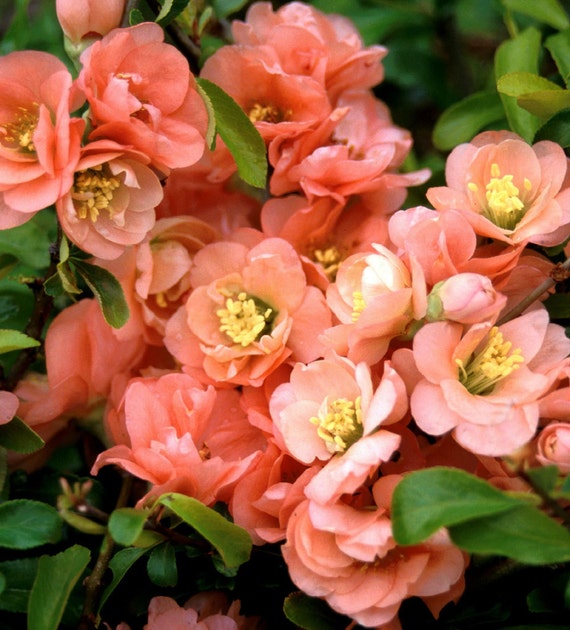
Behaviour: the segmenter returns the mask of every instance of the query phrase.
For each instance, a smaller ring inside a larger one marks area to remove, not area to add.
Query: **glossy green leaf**
[[[236,161],[239,176],[247,183],[257,188],[265,188],[268,170],[265,144],[258,131],[238,104],[225,92],[215,84],[200,77],[197,81],[201,88],[207,95],[215,112],[216,130]]]
[[[497,88],[500,93],[517,98],[518,105],[539,117],[544,118],[549,118],[558,112],[570,107],[570,91],[565,90],[558,85],[540,76],[525,72],[514,72],[501,76],[497,82]]]
[[[469,553],[497,555],[508,557],[525,564],[538,565],[565,562],[570,561],[570,532],[557,522],[535,507],[523,504],[507,511],[477,518],[449,527],[449,533],[454,543]]]
[[[493,487],[485,481],[458,469],[443,467],[435,467],[413,472],[405,476],[395,489],[392,501],[392,523],[395,540],[400,544],[409,545],[421,542],[441,528],[464,522],[481,516],[492,515],[513,509],[521,504],[518,500]]]
[[[44,556],[40,557],[35,581],[30,596],[28,608],[28,630],[58,630],[66,605],[72,590],[88,565],[90,558],[90,550],[77,544],[54,556]]]
[[[45,443],[43,439],[32,429],[18,417],[14,417],[11,421],[0,426],[0,445],[9,450],[24,454],[28,454],[36,451],[43,447]]]
[[[528,72],[513,72],[505,74],[497,79],[497,88],[500,92],[510,96],[518,97],[530,93],[542,91],[559,91],[563,92],[563,89],[557,84],[539,75]]]
[[[151,581],[156,585],[162,587],[172,587],[176,585],[178,580],[178,574],[175,551],[173,546],[170,543],[166,542],[155,547],[150,554],[147,564],[147,573]]]
[[[123,290],[118,280],[107,270],[95,265],[87,263],[81,260],[73,259],[73,263],[77,271],[83,278],[97,299],[101,307],[104,317],[108,324],[114,328],[120,328],[128,321],[130,314],[129,308],[126,301]]]
[[[561,4],[558,0],[502,0],[505,7],[511,10],[521,13],[559,30],[564,30],[570,26],[570,21],[567,14]]]
[[[545,47],[547,48],[555,62],[559,72],[567,87],[570,87],[570,28],[547,38],[545,42]]]
[[[190,0],[166,0],[161,3],[162,5],[161,9],[155,21],[162,26],[165,26],[174,20],[185,8],[188,4]]]
[[[531,93],[518,97],[517,101],[520,106],[538,117],[543,119],[547,119],[559,112],[564,110],[570,107],[570,91],[566,90],[562,91],[552,91],[550,90]]]
[[[248,533],[242,528],[230,522],[213,509],[209,508],[196,499],[177,493],[168,493],[158,498],[158,503],[167,507],[184,521],[192,527],[214,547],[227,567],[235,567],[239,566],[248,560],[251,552],[252,542]]]
[[[118,551],[112,558],[109,563],[109,567],[112,571],[113,577],[111,582],[104,590],[99,603],[99,613],[108,599],[129,570],[141,556],[148,552],[146,548],[140,548],[130,547]]]
[[[28,549],[50,543],[56,543],[60,540],[62,532],[62,520],[56,509],[49,505],[38,501],[22,499],[17,499],[0,504],[0,547],[15,549]]]
[[[544,140],[550,140],[559,144],[564,148],[570,147],[570,108],[558,112],[543,125],[543,126],[538,129],[534,139],[535,141]]]
[[[4,329],[0,329],[0,354],[12,351],[40,346],[40,342],[17,330]]]
[[[77,281],[68,260],[57,263],[57,273],[61,282],[62,287],[65,292],[69,294],[81,294],[82,290],[77,285]]]
[[[335,630],[346,627],[350,624],[350,619],[333,611],[325,601],[315,597],[311,597],[300,591],[289,594],[284,601],[283,610],[288,620],[303,630]]]
[[[208,126],[205,137],[208,145],[211,150],[215,149],[216,131],[216,116],[214,107],[208,95],[198,81],[197,85],[197,89],[205,104],[208,116]]]
[[[19,558],[15,560],[0,562],[0,571],[5,578],[6,583],[4,589],[0,595],[0,610],[22,613],[26,613],[29,598],[37,570],[38,558]]]
[[[515,72],[526,72],[537,75],[539,68],[539,62],[541,51],[541,34],[536,28],[529,27],[514,38],[503,42],[496,51],[494,63],[496,80],[499,81],[504,75]],[[530,143],[541,123],[539,118],[519,106],[515,97],[501,94],[501,98],[510,127],[516,133]]]
[[[146,21],[146,19],[143,13],[138,9],[134,9],[130,11],[129,16],[129,25],[132,26],[142,23]]]
[[[140,510],[133,508],[122,508],[113,511],[110,516],[108,524],[109,532],[114,540],[120,544],[126,546],[132,545],[139,537],[143,530],[148,515],[147,511]]]

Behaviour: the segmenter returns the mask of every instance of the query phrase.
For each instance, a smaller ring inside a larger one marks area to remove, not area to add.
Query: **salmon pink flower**
[[[70,117],[70,112],[80,107],[82,99],[72,91],[72,77],[64,64],[57,58],[47,53],[35,51],[16,51],[0,58],[0,229],[15,227],[27,221],[38,211],[51,205],[70,189],[79,155],[81,138],[84,128],[84,120]]]
[[[78,46],[84,39],[89,44],[95,39],[102,37],[115,28],[119,27],[127,0],[107,0],[104,10],[101,10],[101,6],[92,0],[56,0],[56,9],[57,17],[65,36],[73,46]]]
[[[437,210],[457,209],[465,215],[477,234],[513,244],[522,244],[530,242],[551,246],[563,242],[570,232],[570,188],[562,188],[566,178],[568,161],[561,147],[554,142],[542,141],[530,146],[514,133],[506,131],[482,132],[469,143],[459,145],[449,155],[446,166],[446,187],[436,187],[428,190],[427,197]]]
[[[321,290],[307,285],[301,262],[293,248],[283,239],[268,238],[257,242],[253,247],[237,242],[222,242],[209,244],[196,254],[191,272],[191,281],[194,288],[185,305],[168,323],[165,340],[167,348],[186,368],[203,369],[208,378],[221,382],[258,385],[280,365],[287,360],[308,362],[321,356],[323,349],[317,337],[332,321]]]
[[[163,198],[162,187],[155,173],[139,159],[111,141],[97,141],[84,147],[74,175],[74,180],[70,191],[59,199],[56,205],[59,220],[66,235],[83,250],[103,259],[117,258],[127,246],[142,242],[155,223],[155,208]]]
[[[144,23],[136,26],[114,30],[88,48],[81,56],[82,69],[77,82],[85,94],[90,107],[89,118],[94,128],[90,135],[91,139],[111,139],[122,145],[129,146],[146,155],[153,165],[161,171],[189,166],[197,162],[204,152],[207,115],[204,104],[197,91],[195,80],[183,55],[175,47],[163,42],[163,29],[155,23]]]
[[[411,407],[412,415],[420,429],[431,435],[441,435],[451,430],[455,439],[466,449],[480,455],[500,456],[509,454],[533,438],[539,419],[539,401],[549,390],[555,377],[549,366],[562,361],[570,352],[570,342],[559,325],[549,323],[548,313],[541,307],[497,327],[487,323],[475,324],[465,331],[462,325],[451,322],[438,322],[427,324],[416,333],[413,343],[413,351],[417,366],[424,379],[417,383],[411,395]]]
[[[18,410],[19,402],[18,397],[14,393],[6,391],[0,391],[0,425],[10,422],[16,414]]]
[[[570,423],[557,422],[553,422],[542,429],[536,442],[536,459],[542,466],[554,465],[558,466],[559,470],[565,475],[570,473]]]

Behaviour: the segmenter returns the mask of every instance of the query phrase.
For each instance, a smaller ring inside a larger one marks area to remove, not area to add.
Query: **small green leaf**
[[[568,16],[560,3],[556,0],[502,0],[505,7],[533,18],[558,30],[564,30],[570,26],[570,22]]]
[[[200,83],[197,83],[197,89],[205,104],[208,116],[208,126],[205,137],[209,148],[212,150],[215,148],[216,132],[216,124],[215,111],[212,103],[208,95],[201,86]]]
[[[68,600],[72,590],[88,565],[90,558],[90,550],[77,544],[54,556],[44,556],[40,557],[35,581],[30,596],[28,608],[28,630],[57,630],[63,615]]]
[[[304,593],[299,591],[290,594],[284,601],[283,610],[288,620],[303,630],[335,630],[339,628],[346,627],[350,624],[350,619],[333,611],[325,601],[321,599],[309,596]]]
[[[155,21],[162,26],[165,26],[174,20],[187,6],[190,0],[166,0],[162,3],[162,7]]]
[[[40,346],[40,342],[16,330],[4,329],[0,329],[0,354],[12,351]]]
[[[117,586],[134,563],[147,552],[147,549],[141,548],[130,547],[121,550],[115,554],[108,564],[113,574],[113,578],[111,582],[105,589],[101,597],[98,612],[100,613],[104,605]]]
[[[240,177],[247,183],[258,188],[265,188],[268,170],[265,144],[260,134],[242,109],[230,96],[214,83],[202,78],[196,79],[202,89],[208,96],[215,112],[216,129],[220,136],[235,159]]]
[[[452,149],[458,144],[469,141],[481,130],[504,117],[504,110],[499,96],[495,90],[478,92],[454,104],[442,113],[433,130],[433,142],[438,149],[445,151]]]
[[[0,547],[15,549],[28,549],[50,543],[56,543],[61,539],[62,529],[62,521],[56,509],[47,504],[37,501],[22,499],[17,499],[0,504]]]
[[[138,9],[132,9],[129,14],[129,25],[132,26],[142,23],[146,21],[146,19],[143,13]]]
[[[6,585],[0,596],[0,610],[21,613],[25,613],[27,609],[29,597],[37,570],[38,558],[18,558],[20,559],[0,562],[0,569],[6,580]]]
[[[458,469],[442,467],[434,467],[412,472],[405,476],[395,489],[392,501],[392,524],[395,541],[403,545],[409,545],[421,542],[441,528],[464,522],[482,516],[491,515],[510,510],[520,505],[520,501],[493,487],[485,481]]]
[[[57,263],[57,273],[61,282],[61,285],[64,291],[69,294],[81,294],[82,290],[78,288],[76,278],[68,260]]]
[[[172,587],[176,585],[178,580],[178,574],[175,551],[173,546],[170,543],[166,542],[155,547],[150,554],[147,564],[147,572],[150,580],[156,585],[162,587]]]
[[[104,317],[108,324],[114,328],[120,328],[128,321],[130,313],[124,294],[123,290],[119,282],[110,272],[103,268],[77,259],[73,259],[73,263],[78,272],[83,278],[97,299],[101,307]]]
[[[525,564],[537,565],[566,562],[570,560],[570,532],[557,522],[533,506],[521,505],[510,510],[473,519],[450,527],[449,532],[454,543],[469,553],[497,555],[508,557]]]
[[[558,84],[554,83],[543,77],[529,72],[510,72],[500,77],[497,81],[497,88],[499,92],[516,97],[522,96],[530,93],[542,91],[564,91]]]
[[[547,38],[545,42],[545,46],[549,51],[555,62],[559,72],[567,87],[570,87],[570,28]]]
[[[167,507],[184,521],[192,527],[216,549],[227,567],[234,567],[239,566],[248,560],[251,552],[252,542],[248,533],[242,528],[237,526],[226,519],[214,510],[209,508],[199,501],[191,497],[176,493],[168,493],[160,497],[157,502]]]
[[[109,532],[115,541],[122,545],[127,546],[132,545],[138,538],[142,532],[149,512],[132,508],[120,508],[111,513],[108,524]]]
[[[9,450],[24,454],[28,454],[36,451],[43,447],[45,443],[43,439],[23,421],[19,417],[14,417],[11,421],[0,426],[0,445]]]
[[[524,109],[530,112],[536,116],[543,119],[548,119],[557,113],[570,107],[570,90],[565,90],[557,92],[549,90],[536,92],[523,95],[517,98],[517,103]]]
[[[237,12],[245,6],[248,2],[248,0],[213,0],[212,5],[217,17],[220,18],[225,18],[233,13]]]

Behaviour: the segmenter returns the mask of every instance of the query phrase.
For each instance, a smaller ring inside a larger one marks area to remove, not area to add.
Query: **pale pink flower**
[[[83,100],[72,91],[72,77],[64,64],[56,57],[47,53],[35,51],[16,51],[0,58],[0,229],[15,227],[27,221],[38,211],[51,205],[70,189],[79,155],[81,139],[85,122],[79,118],[70,118],[70,112],[78,108]]]
[[[90,42],[94,39],[101,38],[114,28],[119,27],[127,0],[106,0],[104,11],[99,3],[93,0],[56,0],[56,11],[58,20],[67,39],[74,45],[79,45],[83,39]]]
[[[155,224],[155,207],[161,202],[163,194],[161,184],[155,173],[136,154],[132,155],[122,147],[110,141],[96,141],[84,147],[75,171],[73,184],[69,192],[61,197],[56,204],[58,216],[66,236],[83,250],[103,259],[116,259],[128,246],[140,243]]]
[[[563,361],[570,351],[570,342],[559,325],[549,323],[548,313],[540,307],[498,327],[487,323],[475,324],[466,331],[462,325],[451,322],[438,322],[427,324],[416,333],[413,342],[413,352],[417,367],[424,377],[415,387],[410,400],[412,414],[419,428],[431,435],[441,435],[452,430],[454,438],[465,448],[477,454],[496,456],[507,455],[531,440],[539,423],[539,399],[546,394],[555,378],[550,366]]]
[[[566,422],[554,422],[549,424],[541,430],[536,442],[536,459],[542,466],[556,465],[559,469],[561,473],[566,475],[570,473],[570,423]]]
[[[284,361],[310,361],[321,356],[323,349],[317,337],[331,322],[331,316],[321,291],[307,285],[299,256],[287,242],[281,239],[261,239],[252,233],[253,248],[238,242],[222,242],[209,244],[196,254],[191,272],[192,291],[184,307],[179,310],[168,323],[165,340],[167,348],[186,368],[203,369],[208,377],[219,382],[259,385]]]
[[[280,433],[289,452],[302,463],[309,465],[316,460],[327,461],[335,455],[342,455],[341,459],[348,458],[353,450],[373,449],[372,443],[383,431],[377,432],[378,428],[400,420],[407,409],[407,400],[404,384],[394,370],[387,363],[382,381],[374,388],[368,366],[363,363],[355,365],[349,361],[332,357],[316,361],[307,365],[299,364],[294,367],[289,382],[277,387],[270,400],[270,412],[275,424],[275,429]],[[392,443],[392,448],[388,457],[396,447]]]
[[[286,544],[281,548],[293,582],[308,595],[324,598],[333,609],[349,616],[364,627],[381,627],[394,621],[403,600],[415,596],[422,598],[436,617],[444,604],[459,597],[463,589],[463,575],[466,564],[466,556],[451,544],[446,533],[442,530],[420,545],[405,547],[397,546],[393,538],[390,517],[390,501],[394,489],[401,478],[398,474],[380,477],[371,488],[364,488],[348,502],[343,501],[321,504],[307,499],[297,507],[289,521]]]
[[[14,393],[7,391],[0,391],[0,425],[10,422],[16,414],[18,409],[19,403],[18,397]]]
[[[510,244],[531,242],[550,246],[563,242],[570,232],[570,190],[565,183],[568,161],[561,147],[554,142],[542,141],[530,146],[517,135],[508,131],[479,133],[471,142],[459,145],[449,155],[446,165],[446,186],[428,189],[427,198],[438,211],[454,209],[463,213],[477,234],[499,240]],[[559,230],[563,226],[567,226],[565,230]]]
[[[91,45],[81,56],[82,69],[77,82],[85,94],[89,105],[89,118],[94,128],[90,135],[90,139],[110,139],[135,149],[146,155],[154,166],[167,173],[171,168],[180,168],[196,163],[204,153],[207,116],[205,106],[197,91],[195,79],[191,73],[186,59],[175,47],[163,41],[164,33],[161,27],[153,23],[143,23],[132,27],[116,29]]]
[[[195,498],[210,506],[217,500],[229,501],[234,483],[256,462],[266,444],[260,432],[249,424],[239,405],[239,393],[234,390],[215,390],[213,386],[205,386],[189,375],[172,373],[156,377],[138,378],[130,381],[118,408],[107,416],[107,422],[120,425],[108,427],[111,434],[128,436],[128,442],[113,446],[99,455],[93,468],[94,475],[103,465],[116,464],[137,477],[148,481],[152,486],[144,500],[171,491],[179,492]]]

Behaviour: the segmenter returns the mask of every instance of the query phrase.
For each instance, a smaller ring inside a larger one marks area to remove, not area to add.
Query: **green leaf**
[[[248,560],[251,552],[252,544],[249,534],[242,528],[237,526],[226,519],[214,510],[206,506],[196,499],[177,493],[168,493],[160,497],[157,502],[167,507],[184,521],[192,527],[214,547],[227,567],[234,567],[239,566]]]
[[[32,429],[18,417],[14,417],[11,421],[0,426],[0,445],[5,448],[19,453],[28,454],[36,451],[43,447],[45,443],[43,439]]]
[[[561,111],[556,114],[546,122],[543,126],[539,128],[535,136],[534,141],[537,142],[540,140],[550,140],[559,144],[564,148],[570,147],[570,108]]]
[[[130,313],[124,294],[123,290],[118,280],[108,271],[99,266],[93,265],[77,259],[73,259],[73,263],[78,272],[83,278],[97,299],[101,307],[104,317],[108,324],[114,328],[120,328],[128,321]]]
[[[139,537],[142,532],[149,512],[132,508],[120,508],[112,512],[109,519],[108,526],[109,532],[114,540],[120,544],[126,546],[132,545]]]
[[[497,80],[497,90],[505,95],[515,97],[519,106],[542,118],[549,118],[560,111],[570,107],[570,91],[565,90],[558,85],[538,75],[526,72],[513,72],[504,75]]]
[[[113,576],[111,583],[105,588],[100,600],[98,614],[101,611],[104,605],[117,586],[134,563],[147,552],[147,549],[141,548],[130,547],[121,550],[115,554],[109,563],[109,568],[111,569]]]
[[[558,30],[564,30],[570,26],[570,21],[561,4],[556,0],[502,0],[505,7],[533,18]]]
[[[82,290],[78,288],[76,278],[68,260],[57,263],[57,273],[60,279],[63,290],[67,293],[72,294],[81,294]]]
[[[40,346],[40,342],[16,330],[4,329],[0,329],[0,354],[12,351]]]
[[[190,0],[165,0],[159,13],[155,21],[162,26],[165,26],[174,20],[187,6]]]
[[[3,252],[0,256],[0,279],[8,275],[17,263],[18,261],[17,257],[10,254],[3,254]]]
[[[49,235],[44,228],[40,225],[38,220],[34,217],[33,219],[18,227],[0,231],[0,250],[3,255],[10,254],[29,267],[36,270],[41,270],[47,268],[50,262],[49,255],[50,240]]]
[[[433,141],[435,146],[442,151],[447,151],[461,143],[470,141],[477,133],[492,123],[504,118],[504,110],[499,96],[495,90],[478,92],[454,104],[444,111],[438,120],[433,131]]]
[[[288,620],[295,624],[295,626],[304,630],[335,630],[339,628],[348,626],[350,619],[332,610],[324,600],[306,595],[305,593],[299,591],[290,594],[284,601],[283,610]]]
[[[545,46],[549,51],[556,64],[557,68],[567,87],[570,87],[570,28],[547,38],[545,42]]]
[[[231,14],[236,12],[243,8],[248,2],[248,0],[213,0],[212,3],[214,11],[217,17],[222,19],[225,18]]]
[[[449,527],[449,533],[454,543],[469,553],[499,555],[511,558],[525,564],[537,565],[566,562],[570,560],[570,532],[557,522],[533,506],[521,504],[517,507],[503,512],[477,518]]]
[[[0,547],[15,549],[28,549],[48,543],[56,543],[61,539],[62,529],[62,521],[56,509],[47,504],[37,501],[22,499],[17,499],[0,504]]]
[[[6,581],[6,585],[0,596],[0,610],[21,613],[25,613],[27,609],[29,597],[37,570],[38,558],[18,558],[20,559],[0,562],[0,571],[4,576]]]
[[[142,23],[146,21],[146,19],[143,13],[138,9],[134,9],[130,11],[129,16],[129,25],[132,26]]]
[[[503,42],[496,51],[494,63],[496,80],[499,81],[503,75],[515,72],[526,72],[538,75],[540,52],[541,54],[541,34],[536,28],[529,27],[514,38]],[[510,127],[528,142],[532,142],[535,133],[541,123],[540,119],[519,106],[515,97],[501,94],[501,98]]]
[[[392,525],[395,540],[400,544],[407,545],[419,543],[441,528],[464,522],[477,517],[497,514],[521,505],[520,501],[493,487],[485,481],[458,469],[443,467],[434,467],[412,472],[405,476],[395,489],[392,501]]]
[[[208,126],[205,137],[209,148],[212,150],[215,148],[216,132],[216,117],[214,107],[208,95],[201,86],[200,83],[197,83],[197,89],[205,104],[208,116]]]
[[[202,78],[198,78],[197,82],[209,98],[215,112],[216,130],[235,159],[240,177],[247,183],[258,188],[265,188],[268,170],[265,144],[260,134],[241,108],[230,96],[214,83]]]
[[[176,557],[174,548],[170,543],[166,542],[155,547],[150,554],[147,564],[147,573],[151,581],[156,585],[162,587],[172,587],[176,585],[178,580],[178,573],[176,561]]]
[[[510,72],[500,77],[497,81],[497,88],[500,92],[508,95],[517,97],[534,92],[541,91],[547,91],[549,90],[560,91],[564,90],[560,86],[539,75],[528,72]]]
[[[526,474],[533,483],[535,487],[539,488],[544,492],[549,494],[555,489],[560,473],[558,467],[554,465],[540,467],[526,470]]]
[[[63,615],[68,600],[72,590],[88,565],[90,558],[90,550],[77,544],[54,556],[44,556],[40,557],[35,581],[30,596],[28,608],[28,630],[57,630]]]

